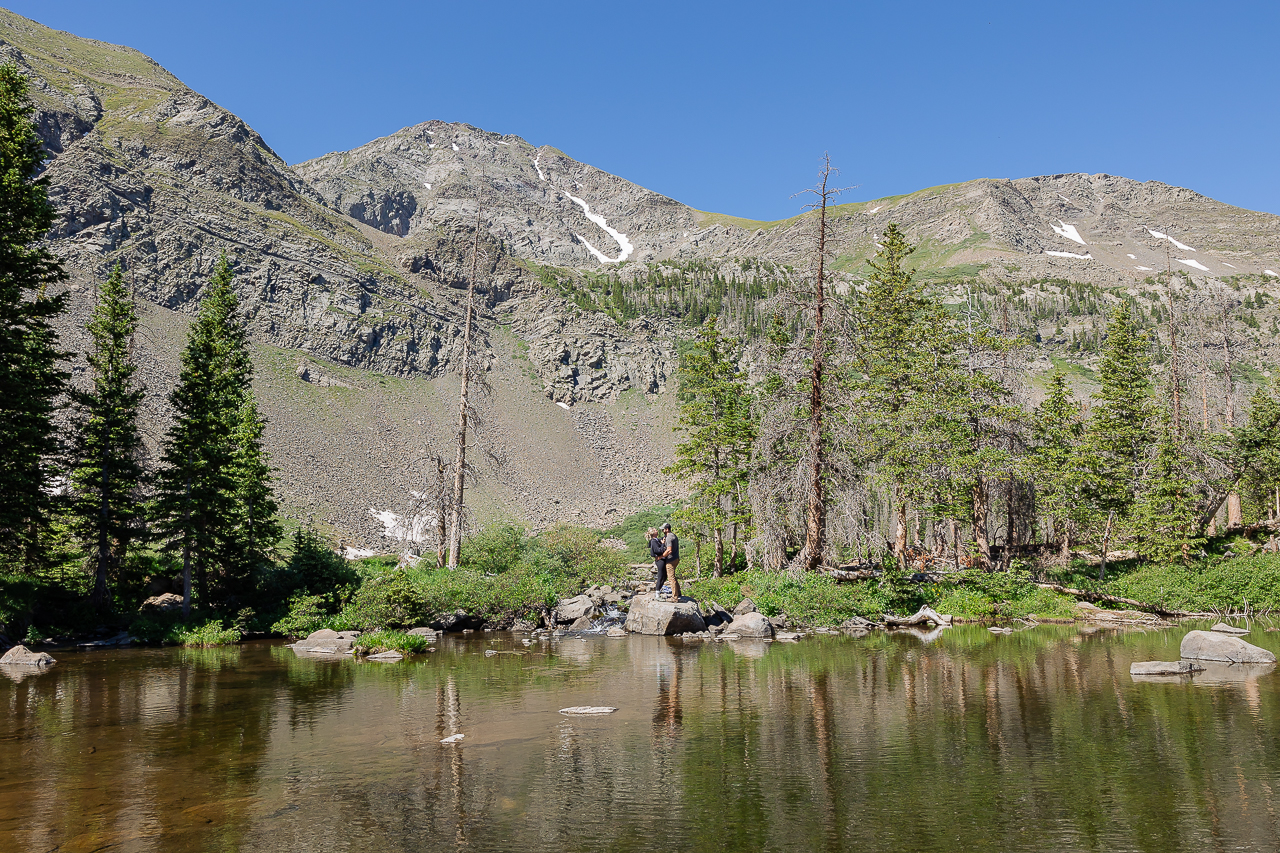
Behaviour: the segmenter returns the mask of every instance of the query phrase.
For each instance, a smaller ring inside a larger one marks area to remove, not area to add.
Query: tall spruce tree
[[[749,524],[749,508],[740,498],[742,485],[747,479],[751,450],[757,435],[746,378],[738,365],[742,350],[740,340],[720,332],[717,316],[712,315],[701,327],[693,346],[682,358],[678,376],[680,393],[683,403],[677,428],[684,432],[687,440],[676,447],[676,462],[663,472],[693,482],[690,508],[683,517],[706,528],[714,540],[713,572],[716,577],[722,576],[725,564],[724,535],[729,524]]]
[[[231,550],[222,557],[227,576],[224,581],[225,591],[231,595],[241,595],[251,587],[255,572],[270,561],[275,545],[281,538],[282,530],[276,517],[277,507],[272,487],[273,475],[268,455],[261,442],[266,422],[259,412],[250,390],[241,403],[233,436],[234,448],[232,475],[235,491],[236,522],[233,535],[226,537]]]
[[[1062,370],[1056,370],[1050,375],[1048,396],[1035,410],[1032,417],[1032,468],[1039,508],[1049,520],[1062,558],[1069,558],[1074,533],[1086,520],[1083,515],[1084,506],[1080,497],[1085,472],[1080,464],[1080,455],[1084,432],[1084,422],[1081,407],[1073,398]]]
[[[53,476],[52,461],[59,445],[52,423],[56,399],[65,387],[67,375],[58,365],[62,357],[51,321],[65,306],[65,293],[50,297],[46,288],[67,278],[60,261],[43,242],[57,217],[48,199],[48,177],[39,175],[45,156],[34,125],[26,78],[13,64],[0,65],[0,563],[33,571],[40,564],[41,538],[46,528],[53,499],[49,485]]]
[[[244,326],[237,316],[238,303],[232,287],[233,273],[225,254],[217,263],[183,353],[178,383],[169,398],[176,416],[164,443],[158,477],[155,522],[167,550],[181,554],[183,568],[184,616],[190,612],[194,580],[203,606],[211,603],[210,575],[235,544],[240,526],[240,512],[237,506],[237,442],[242,408],[250,391],[251,365]]]
[[[1100,519],[1105,518],[1101,534],[1102,561],[1099,578],[1105,577],[1106,552],[1118,528],[1130,520],[1153,442],[1151,392],[1147,336],[1136,329],[1127,304],[1121,304],[1112,311],[1107,327],[1102,359],[1097,372],[1101,388],[1093,397],[1095,403],[1089,423],[1086,444],[1086,456],[1089,473],[1087,493]]]
[[[79,410],[71,474],[75,530],[91,562],[94,577],[92,602],[104,609],[110,602],[109,584],[126,557],[130,545],[142,532],[144,519],[140,501],[143,482],[142,443],[136,420],[145,390],[133,379],[136,370],[131,351],[138,320],[135,307],[125,285],[121,266],[117,263],[101,288],[88,330],[94,346],[86,356],[92,373],[92,390],[71,395]]]
[[[1189,465],[1177,436],[1171,413],[1167,413],[1162,422],[1149,472],[1145,478],[1134,508],[1138,553],[1148,560],[1159,563],[1190,562],[1192,552],[1205,542],[1198,525],[1199,503],[1194,484],[1189,474]]]
[[[1252,396],[1249,416],[1243,426],[1232,430],[1230,462],[1251,502],[1262,515],[1280,519],[1280,377],[1273,377],[1269,387],[1259,387]]]

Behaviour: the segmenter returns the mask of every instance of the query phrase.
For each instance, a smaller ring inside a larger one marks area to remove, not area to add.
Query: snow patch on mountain
[[[1074,225],[1067,224],[1059,219],[1059,226],[1051,226],[1056,234],[1071,240],[1085,246],[1089,244],[1082,238]]]
[[[1164,239],[1170,241],[1174,246],[1183,251],[1188,251],[1195,252],[1196,250],[1182,243],[1166,234],[1149,229],[1147,229],[1152,236],[1158,239]]]
[[[1051,251],[1045,251],[1044,254],[1051,256],[1057,257],[1093,260],[1092,255],[1088,253],[1084,254],[1079,254],[1067,252]]]
[[[1174,260],[1196,269],[1208,272],[1209,268],[1196,260],[1192,259],[1187,259],[1175,258]]]
[[[592,213],[587,202],[570,194],[564,193],[567,197],[579,205],[583,210],[585,216],[607,233],[619,244],[620,252],[616,258],[610,258],[606,256],[580,235],[574,234],[601,263],[619,263],[624,260],[634,251],[634,247],[625,234],[620,233],[608,225],[606,219],[598,214]]]

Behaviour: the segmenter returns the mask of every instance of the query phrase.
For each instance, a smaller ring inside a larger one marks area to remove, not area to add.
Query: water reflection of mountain
[[[0,804],[0,849],[119,848],[146,850],[700,850],[921,849],[961,845],[972,850],[1271,850],[1275,839],[1273,791],[1280,785],[1276,673],[1226,670],[1196,682],[1147,683],[1127,675],[1131,660],[1175,658],[1181,631],[1083,634],[1072,626],[1049,626],[1001,637],[964,625],[933,636],[830,637],[752,647],[637,637],[535,644],[528,654],[483,656],[484,647],[525,648],[498,634],[449,639],[435,654],[393,665],[303,659],[268,645],[200,653],[160,650],[64,657],[52,672],[17,682],[0,679],[0,765],[13,796]],[[565,717],[557,711],[571,705],[616,705],[608,717]],[[1273,647],[1279,637],[1256,633],[1252,640]],[[461,744],[439,743],[461,732]]]

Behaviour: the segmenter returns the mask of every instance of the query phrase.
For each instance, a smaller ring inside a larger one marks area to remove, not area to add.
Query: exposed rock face
[[[161,595],[148,598],[140,605],[139,612],[145,614],[175,615],[181,612],[184,600],[183,596],[170,593],[166,593]]]
[[[750,612],[738,615],[726,626],[723,633],[726,635],[735,634],[743,638],[772,638],[775,633],[774,626],[768,618],[757,612]]]
[[[572,598],[561,600],[553,610],[551,615],[557,624],[566,624],[573,623],[587,616],[589,625],[589,617],[595,614],[596,603],[586,593]]]
[[[43,652],[33,652],[20,644],[8,650],[0,659],[0,665],[6,665],[41,668],[53,665],[56,661],[49,655]]]
[[[1185,675],[1204,671],[1205,667],[1192,661],[1181,660],[1170,662],[1159,661],[1137,662],[1132,663],[1130,669],[1130,675],[1143,676]]]
[[[349,654],[353,652],[354,642],[360,635],[359,631],[337,632],[330,629],[322,629],[311,634],[306,638],[291,645],[295,652],[299,652],[323,654]]]
[[[1246,642],[1236,637],[1223,634],[1217,631],[1190,631],[1183,639],[1180,650],[1181,656],[1184,660],[1200,660],[1248,664],[1276,663],[1276,656],[1271,652]]]
[[[442,615],[430,623],[430,628],[443,632],[459,632],[465,630],[475,630],[485,627],[482,619],[471,615],[462,610],[451,613]]]
[[[697,633],[705,630],[705,624],[696,602],[685,600],[674,602],[658,601],[652,593],[635,596],[632,600],[625,626],[625,630],[632,633],[661,636],[669,636],[686,633]]]

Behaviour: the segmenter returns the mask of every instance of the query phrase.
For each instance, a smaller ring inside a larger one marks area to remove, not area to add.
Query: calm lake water
[[[529,655],[484,655],[485,650],[525,650],[516,635],[476,634],[444,639],[436,652],[394,664],[300,658],[277,642],[211,650],[152,649],[60,653],[52,671],[27,677],[0,675],[0,851],[13,851],[632,851],[933,851],[1190,851],[1280,850],[1280,673],[1223,669],[1191,680],[1135,680],[1127,674],[1131,660],[1175,659],[1185,627],[1143,633],[1046,626],[999,637],[978,626],[958,626],[936,635],[829,636],[769,644],[694,643],[643,637],[536,642]],[[558,709],[581,705],[617,706],[607,718],[565,717]],[[1249,640],[1277,652],[1280,636],[1255,624]],[[439,743],[456,732],[466,736],[459,745]]]

